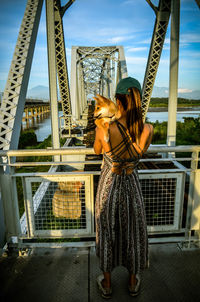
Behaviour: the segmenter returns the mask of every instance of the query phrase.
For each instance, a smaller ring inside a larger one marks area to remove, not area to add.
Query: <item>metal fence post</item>
[[[176,142],[176,122],[177,106],[178,84],[178,76],[179,54],[179,35],[180,13],[180,0],[173,0],[171,6],[171,26],[170,49],[170,72],[169,95],[168,112],[167,145],[170,146],[175,146]]]
[[[192,170],[190,174],[189,192],[188,197],[187,213],[186,220],[186,224],[185,239],[188,240],[189,240],[188,247],[190,247],[191,233],[191,220],[193,208],[194,197],[194,193],[195,187],[194,188],[195,182],[195,171],[198,167],[198,151],[194,151],[192,154],[191,168]]]
[[[1,191],[0,192],[0,250],[4,246],[6,242],[6,238],[4,237],[6,237],[5,232],[6,232],[5,225],[4,210],[3,205],[3,201]],[[1,176],[2,176],[4,172],[3,173],[3,168],[4,167],[0,166],[0,179],[1,181]],[[0,158],[0,163],[2,163],[2,158]]]
[[[6,240],[9,244],[12,240],[11,236],[19,236],[21,232],[20,221],[18,203],[17,192],[16,179],[14,176],[13,178],[11,174],[1,174],[0,176],[0,180],[2,197],[4,212],[5,226]]]

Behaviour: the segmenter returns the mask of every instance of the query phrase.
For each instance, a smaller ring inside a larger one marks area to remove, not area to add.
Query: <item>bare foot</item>
[[[103,288],[107,288],[105,289],[111,288],[111,284],[105,281],[107,280],[103,279],[101,283],[102,283]]]
[[[129,285],[132,287],[136,286],[137,280],[135,275],[134,274],[130,274],[129,279]]]

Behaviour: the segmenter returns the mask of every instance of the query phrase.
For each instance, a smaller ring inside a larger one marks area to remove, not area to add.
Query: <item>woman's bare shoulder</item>
[[[143,131],[150,133],[154,132],[153,131],[153,126],[151,124],[145,123],[144,126],[144,130]]]

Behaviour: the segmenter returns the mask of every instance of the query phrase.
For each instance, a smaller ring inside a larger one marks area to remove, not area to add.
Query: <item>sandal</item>
[[[129,293],[131,296],[137,296],[139,293],[140,285],[141,281],[139,276],[136,274],[136,285],[132,286],[129,285],[128,287]]]
[[[97,286],[98,284],[99,289],[101,292],[102,297],[106,299],[110,299],[111,297],[112,292],[112,288],[105,288],[102,286],[102,282],[104,278],[104,276],[103,275],[99,275],[96,280],[97,282]]]

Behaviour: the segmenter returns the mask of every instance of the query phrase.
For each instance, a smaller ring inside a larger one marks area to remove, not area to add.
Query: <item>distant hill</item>
[[[158,98],[168,97],[169,95],[169,88],[165,87],[160,87],[154,86],[152,94],[152,97],[160,97]],[[200,90],[191,90],[193,91],[185,92],[179,92],[178,95],[179,98],[192,99],[200,99]]]
[[[32,87],[34,88],[28,90],[27,97],[28,98],[35,98],[48,100],[49,98],[49,88],[46,86],[39,85],[35,87]],[[169,88],[165,87],[160,87],[154,86],[153,90],[152,97],[164,98],[168,97],[169,93]],[[179,98],[190,99],[194,99],[192,100],[199,99],[200,99],[200,90],[192,90],[188,92],[179,92],[178,95]],[[0,99],[2,94],[0,91]]]
[[[49,99],[49,87],[40,85],[39,85],[35,87],[32,87],[34,88],[28,90],[27,97],[34,98],[45,99]]]

